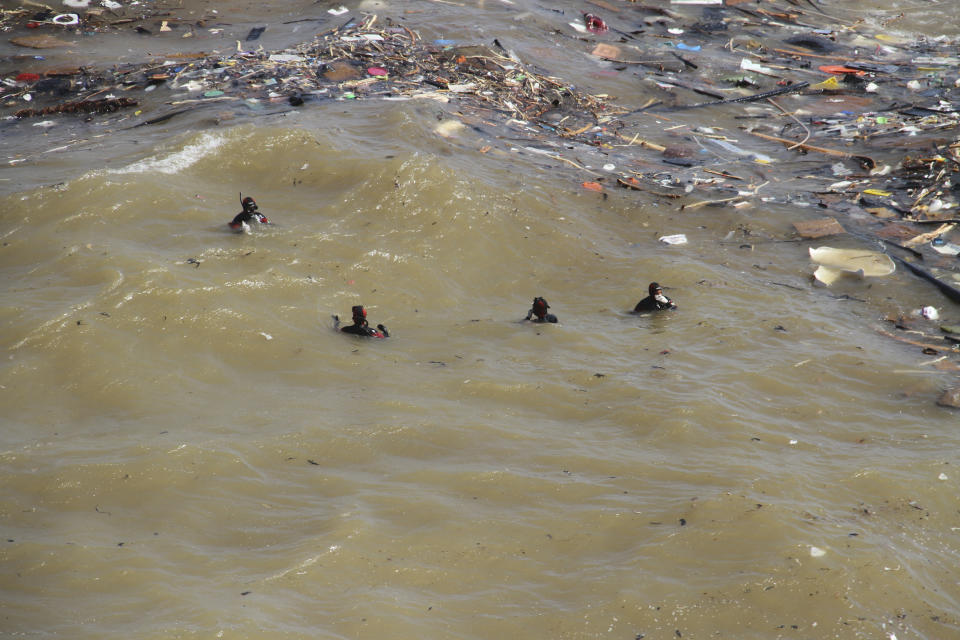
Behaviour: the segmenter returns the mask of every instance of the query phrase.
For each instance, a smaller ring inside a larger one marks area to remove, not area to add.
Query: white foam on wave
[[[226,141],[226,136],[204,132],[197,141],[187,145],[178,151],[163,155],[154,155],[122,168],[107,170],[111,174],[122,174],[156,172],[169,175],[176,174],[188,168],[208,156],[215,153]]]

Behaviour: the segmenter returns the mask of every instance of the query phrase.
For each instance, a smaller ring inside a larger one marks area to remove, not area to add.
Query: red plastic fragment
[[[845,74],[854,74],[859,76],[868,75],[864,71],[839,65],[825,65],[818,67],[819,70],[832,75]]]
[[[16,76],[16,82],[35,82],[39,80],[40,76],[35,73],[21,73]]]
[[[593,33],[598,33],[596,34],[605,33],[608,29],[608,27],[602,19],[590,13],[584,15],[585,24],[587,29]]]

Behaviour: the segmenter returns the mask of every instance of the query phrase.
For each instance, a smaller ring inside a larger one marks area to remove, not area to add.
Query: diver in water
[[[342,327],[340,325],[340,320],[338,315],[334,315],[334,328],[342,332],[366,337],[381,338],[385,338],[389,337],[389,332],[383,324],[378,324],[375,329],[370,327],[366,318],[367,313],[362,305],[357,305],[352,307],[352,314],[353,324]]]
[[[546,312],[550,307],[546,300],[542,297],[536,297],[533,301],[532,308],[529,310],[525,320],[537,323],[558,323],[558,318],[554,315]]]
[[[269,222],[267,217],[258,211],[258,207],[254,199],[248,196],[242,199],[241,203],[243,210],[235,216],[228,226],[233,230],[239,233],[251,233],[251,228],[250,223],[268,224]]]
[[[645,298],[638,302],[633,311],[635,313],[649,312],[663,310],[672,310],[677,308],[677,305],[669,298],[664,295],[661,286],[655,282],[651,282],[648,287],[649,295]]]

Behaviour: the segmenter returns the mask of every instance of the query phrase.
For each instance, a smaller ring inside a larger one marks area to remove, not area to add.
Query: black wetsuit
[[[229,226],[235,229],[241,227],[243,223],[249,223],[255,221],[259,222],[259,218],[255,218],[255,214],[249,211],[245,210],[237,214]]]
[[[366,320],[359,321],[354,318],[354,324],[341,327],[339,327],[339,317],[334,316],[336,326],[341,332],[365,337],[381,338],[385,338],[389,337],[389,333],[385,326],[381,324],[377,325],[376,329],[370,327]]]
[[[381,324],[379,330],[375,329],[366,324],[361,325],[353,324],[341,328],[340,331],[346,333],[367,337],[373,337],[382,338],[389,337],[389,334]]]
[[[229,223],[229,227],[235,231],[242,232],[249,231],[250,227],[250,223],[255,222],[264,224],[268,224],[268,218],[258,211],[258,206],[253,198],[248,196],[241,199],[242,211],[235,216],[233,220]]]
[[[535,313],[533,309],[531,309],[528,314],[525,320],[537,323],[558,323],[558,318],[554,314],[546,313],[542,318],[536,317]]]
[[[646,312],[670,309],[676,308],[676,304],[661,293],[656,295],[650,295],[638,302],[634,309],[634,313],[642,312]]]

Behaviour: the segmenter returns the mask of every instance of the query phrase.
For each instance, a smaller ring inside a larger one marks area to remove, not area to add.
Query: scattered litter
[[[935,307],[931,306],[925,306],[919,309],[918,309],[913,312],[916,316],[925,318],[931,320],[935,320],[939,319],[939,312]]]
[[[70,26],[79,24],[79,18],[78,14],[72,13],[67,14],[60,14],[52,18],[51,21],[55,24],[62,26]]]
[[[608,31],[608,27],[602,19],[592,14],[584,14],[584,20],[586,28],[589,31],[596,34],[601,34]]]
[[[774,162],[773,158],[764,154],[745,150],[726,140],[711,138],[710,142],[737,156],[744,157],[752,157],[755,161],[767,164]]]
[[[119,109],[137,105],[138,101],[131,98],[105,98],[97,100],[88,100],[64,103],[37,109],[22,109],[12,114],[18,118],[22,118],[40,115],[49,115],[67,113],[110,113]]]
[[[815,279],[828,286],[832,284],[845,274],[852,274],[862,277],[877,277],[889,275],[895,271],[895,264],[888,254],[873,251],[853,249],[845,249],[825,247],[810,248],[809,253],[812,260],[819,265],[814,274]]]
[[[331,15],[338,16],[342,15],[348,12],[348,9],[344,6],[339,6],[341,7],[333,8],[329,9],[328,11]]]
[[[811,557],[822,557],[826,555],[826,551],[820,548],[815,546],[810,546],[810,553]]]
[[[10,42],[19,46],[37,49],[54,48],[71,46],[73,43],[51,36],[45,35],[39,36],[27,36],[11,38]]]
[[[836,219],[831,217],[815,220],[794,222],[793,225],[800,236],[805,238],[812,239],[832,235],[845,233],[844,229]]]
[[[688,242],[687,238],[685,234],[672,234],[674,235],[660,236],[659,241],[669,245],[678,245],[685,244]]]
[[[868,74],[863,71],[858,69],[842,66],[844,65],[822,65],[817,68],[821,71],[830,75],[846,75],[846,74],[863,76]]]
[[[592,55],[607,59],[617,59],[620,55],[620,49],[615,46],[603,43],[598,43],[591,53]]]
[[[448,138],[453,136],[465,129],[465,125],[458,120],[448,119],[450,120],[445,120],[436,125],[434,131],[442,137]]]
[[[811,90],[826,91],[832,91],[840,89],[841,85],[836,77],[831,77],[818,83],[814,84],[809,87]]]
[[[834,176],[839,177],[844,177],[852,174],[854,172],[843,163],[839,162],[831,165],[831,171]]]
[[[749,133],[760,138],[781,143],[791,149],[800,149],[804,151],[812,151],[838,157],[855,159],[861,163],[865,168],[871,169],[876,167],[876,163],[871,157],[860,155],[855,155],[845,151],[826,148],[808,144],[803,142],[797,142],[787,139],[763,133],[753,130],[748,130]]]
[[[934,251],[942,255],[957,256],[960,252],[960,245],[945,241],[942,237],[938,236],[931,241],[930,245]]]
[[[766,75],[775,75],[773,69],[757,64],[746,58],[742,58],[739,69],[759,73]]]
[[[273,339],[273,336],[264,332],[259,332],[259,335],[263,336],[267,341],[269,341]]]
[[[377,34],[365,33],[354,36],[345,36],[341,38],[342,41],[347,42],[380,42],[384,40],[383,36]]]
[[[300,62],[306,61],[304,57],[298,55],[282,54],[273,54],[268,57],[268,60],[276,62],[283,62],[287,63]]]

